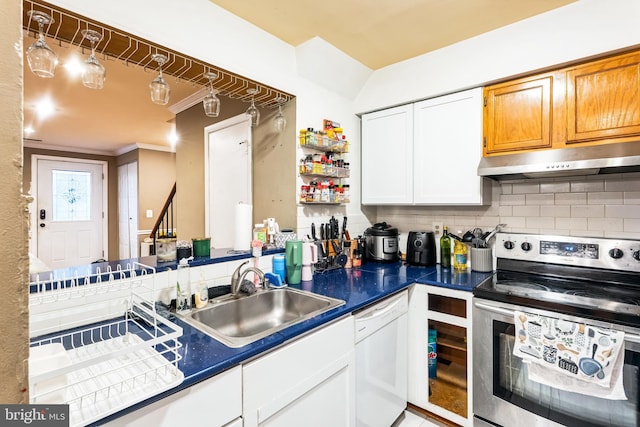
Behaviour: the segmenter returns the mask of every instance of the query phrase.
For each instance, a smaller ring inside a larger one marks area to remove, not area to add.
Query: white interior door
[[[75,159],[34,156],[34,166],[35,210],[32,215],[36,224],[36,241],[37,255],[50,269],[56,269],[86,264],[105,257],[107,251],[106,226],[106,189],[104,183],[106,172],[106,162],[92,161],[79,161]]]
[[[206,214],[207,222],[206,231],[211,240],[213,247],[220,248],[231,248],[234,244],[235,206],[239,203],[252,204],[251,183],[251,128],[246,115],[242,114],[205,128],[206,159]]]
[[[119,246],[119,259],[124,259],[139,257],[137,231],[138,233],[138,195],[137,162],[131,162],[118,167],[118,224]]]

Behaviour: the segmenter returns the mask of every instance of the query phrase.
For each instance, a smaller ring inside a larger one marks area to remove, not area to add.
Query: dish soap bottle
[[[456,239],[454,242],[453,263],[454,270],[459,271],[467,271],[467,246],[461,241]],[[459,230],[458,235],[463,234]]]
[[[177,269],[176,296],[176,312],[181,313],[186,313],[190,312],[192,308],[190,279],[189,276],[189,265],[187,259],[183,257],[179,262]]]
[[[440,239],[440,263],[442,268],[451,268],[451,241],[448,232],[447,226],[443,226],[443,233]]]
[[[205,307],[208,303],[209,298],[208,291],[208,287],[202,276],[201,272],[199,281],[197,285],[195,296],[195,305],[197,309]]]

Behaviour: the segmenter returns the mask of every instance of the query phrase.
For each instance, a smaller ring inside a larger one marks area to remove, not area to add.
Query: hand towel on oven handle
[[[585,324],[519,311],[514,311],[514,321],[516,333],[513,354],[546,369],[562,373],[570,377],[593,383],[605,388],[610,388],[613,368],[622,370],[622,364],[616,363],[622,352],[622,346],[624,342],[624,332],[600,328]]]

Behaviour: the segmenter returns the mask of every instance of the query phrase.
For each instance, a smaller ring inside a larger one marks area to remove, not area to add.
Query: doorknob
[[[44,228],[46,226],[45,223],[41,223],[38,225],[42,228]]]

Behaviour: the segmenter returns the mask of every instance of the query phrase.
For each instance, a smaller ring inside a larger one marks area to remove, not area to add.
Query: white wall
[[[510,25],[436,51],[394,64],[374,72],[363,88],[355,102],[355,112],[361,113],[479,86],[489,82],[618,49],[640,44],[640,32],[637,27],[640,16],[640,2],[636,0],[581,0],[558,9]]]

